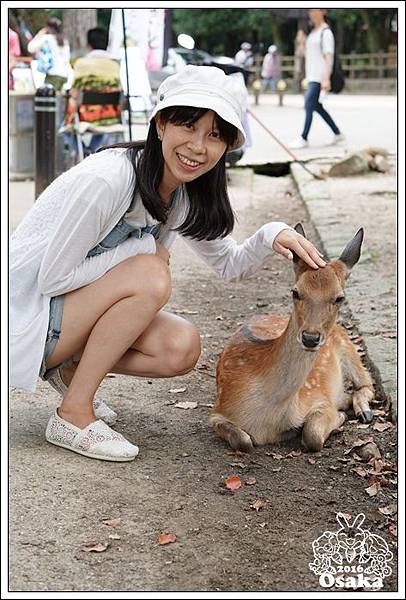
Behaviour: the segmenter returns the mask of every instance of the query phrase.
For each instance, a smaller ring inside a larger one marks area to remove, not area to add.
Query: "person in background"
[[[280,58],[278,53],[278,49],[276,45],[270,45],[267,54],[264,56],[261,73],[263,92],[266,92],[269,88],[269,86],[274,93],[276,90],[276,85],[280,78]]]
[[[13,85],[12,70],[15,66],[17,62],[17,57],[21,56],[21,50],[20,46],[19,37],[17,33],[9,27],[9,90],[13,90]]]
[[[120,66],[118,62],[112,59],[106,50],[108,43],[108,31],[101,28],[92,28],[87,33],[87,47],[89,51],[87,55],[75,61],[73,75],[74,79],[70,93],[65,124],[72,125],[77,110],[79,114],[79,120],[99,126],[106,126],[121,122],[121,106],[110,104],[104,105],[78,105],[79,94],[83,91],[95,91],[101,93],[121,92],[120,73]],[[94,152],[107,141],[108,134],[93,134],[89,145],[85,150],[86,155]],[[72,134],[65,134],[69,136],[68,142],[77,150]]]
[[[234,58],[235,63],[239,66],[244,68],[248,68],[252,67],[253,63],[253,56],[251,44],[247,42],[243,42],[240,47],[240,50],[236,54]]]
[[[299,27],[295,39],[294,46],[295,44],[294,73],[294,77],[296,90],[299,95],[302,91],[301,83],[305,77],[305,63],[306,41],[306,34],[303,28]]]
[[[39,57],[42,50],[49,52],[49,67],[46,73],[45,83],[53,85],[56,91],[60,91],[71,76],[72,70],[70,63],[70,50],[69,43],[62,31],[62,23],[57,17],[52,17],[48,19],[46,27],[42,29],[32,38],[27,47],[29,52]]]
[[[290,148],[298,149],[308,147],[308,136],[313,118],[313,112],[317,112],[332,130],[333,134],[330,144],[334,144],[344,139],[344,138],[333,119],[320,102],[320,98],[326,95],[330,88],[330,77],[332,72],[335,47],[335,42],[333,34],[326,21],[326,9],[309,9],[308,14],[314,26],[306,41],[305,70],[306,68],[307,89],[305,100],[305,123],[301,136],[289,144]]]

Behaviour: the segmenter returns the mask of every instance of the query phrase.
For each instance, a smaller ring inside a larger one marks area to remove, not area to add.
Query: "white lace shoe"
[[[102,401],[95,398],[93,401],[93,410],[95,415],[98,419],[102,419],[108,425],[114,425],[117,420],[118,416],[116,412],[111,409]],[[62,379],[60,373],[60,369],[57,369],[53,374],[45,380],[64,398],[68,388]]]
[[[87,457],[102,460],[120,462],[131,461],[138,455],[139,449],[137,446],[132,444],[119,433],[111,429],[104,421],[100,420],[93,422],[83,429],[81,429],[61,418],[56,411],[51,415],[45,433],[46,440],[50,443],[72,451]]]
[[[333,136],[331,140],[331,145],[334,145],[343,141],[345,141],[345,137],[344,135],[340,133],[341,134],[333,134]]]
[[[289,143],[288,146],[293,149],[299,149],[304,148],[308,146],[308,141],[301,137],[299,137],[299,138]]]

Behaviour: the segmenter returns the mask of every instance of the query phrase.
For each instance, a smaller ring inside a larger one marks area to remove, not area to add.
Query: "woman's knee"
[[[161,309],[168,301],[172,291],[170,270],[167,264],[160,258],[155,255],[147,254],[127,258],[122,264],[134,295],[145,294],[150,300],[154,300]]]
[[[171,336],[166,339],[163,343],[169,371],[171,375],[180,375],[188,372],[193,369],[197,362],[201,353],[200,336],[196,328],[191,323],[184,326]]]

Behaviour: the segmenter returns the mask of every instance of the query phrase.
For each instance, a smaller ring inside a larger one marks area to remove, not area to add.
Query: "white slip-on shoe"
[[[304,148],[308,146],[308,141],[301,137],[299,137],[299,138],[289,143],[288,146],[292,149],[299,149]]]
[[[117,413],[107,406],[104,402],[100,400],[95,398],[93,401],[93,410],[95,415],[98,419],[102,419],[106,423],[111,426],[115,424],[118,416]],[[46,380],[61,396],[63,398],[66,393],[68,388],[62,379],[60,373],[60,369],[56,369]]]
[[[340,133],[341,134],[333,134],[333,136],[331,139],[330,145],[334,145],[341,142],[345,141],[345,137],[344,135]]]
[[[139,448],[127,440],[119,433],[111,429],[105,422],[100,419],[91,423],[83,429],[77,427],[63,419],[59,416],[56,409],[49,419],[45,434],[46,440],[50,443],[72,451],[87,457],[102,460],[118,462],[132,461],[138,454]]]

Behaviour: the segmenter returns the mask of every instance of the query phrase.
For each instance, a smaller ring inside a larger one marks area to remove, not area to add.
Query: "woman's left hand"
[[[326,262],[321,258],[322,254],[304,237],[294,230],[288,229],[284,229],[275,237],[273,244],[273,249],[278,253],[285,257],[289,260],[293,260],[293,252],[314,269],[325,266]]]

